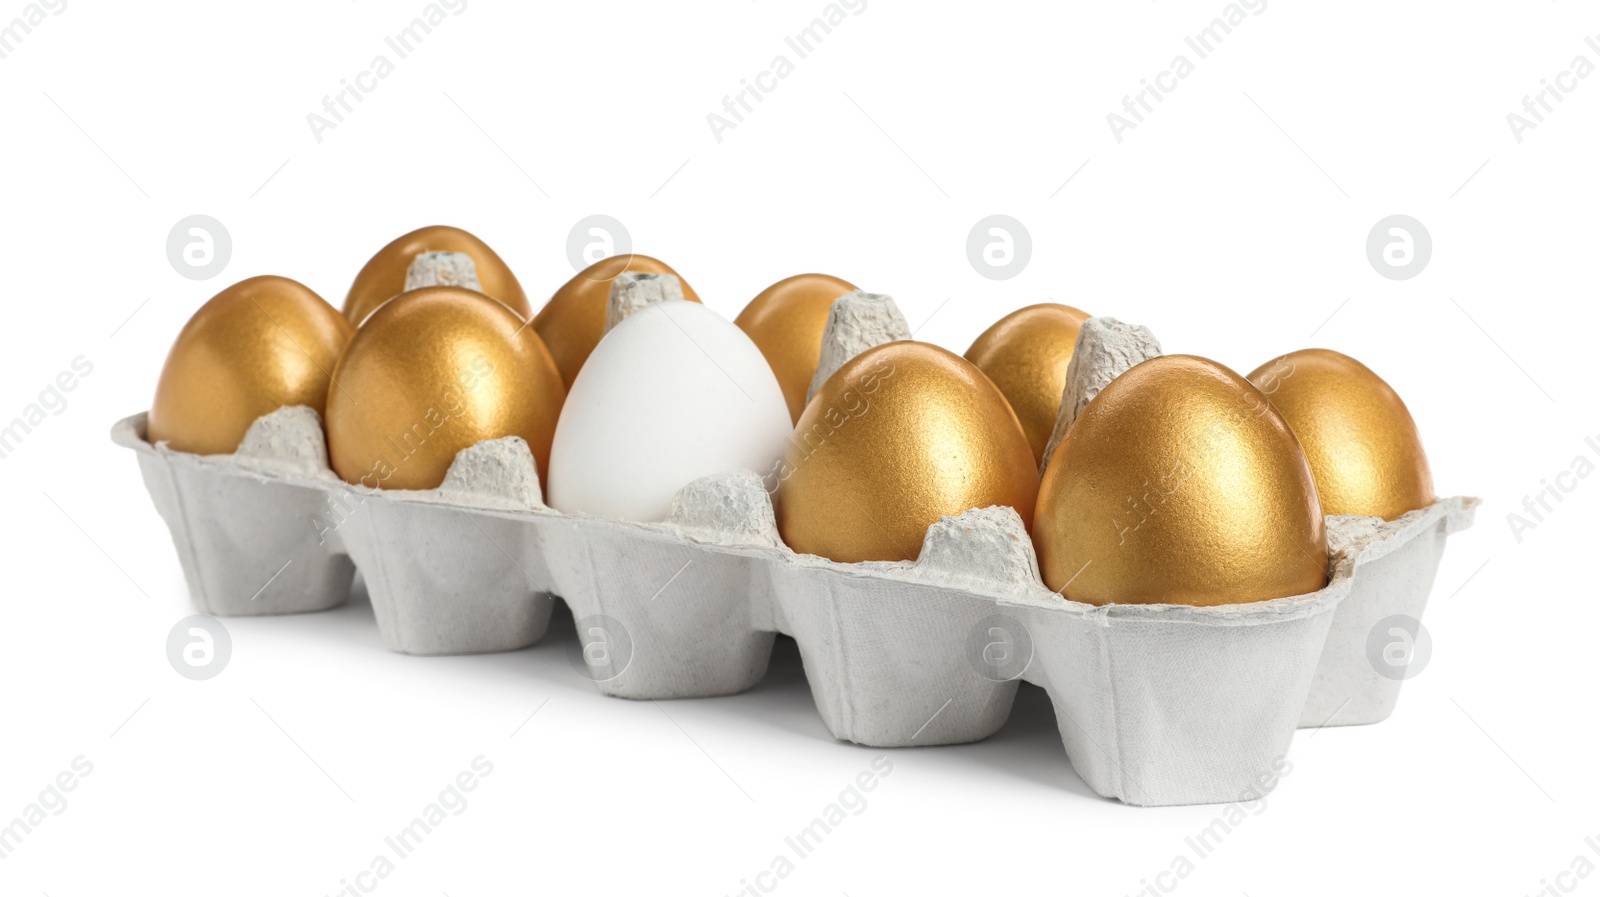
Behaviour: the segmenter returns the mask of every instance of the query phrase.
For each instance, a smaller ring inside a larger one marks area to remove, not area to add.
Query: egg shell
[[[283,406],[303,405],[323,414],[332,370],[353,331],[348,322],[314,292],[298,282],[279,276],[260,276],[244,280],[222,291],[197,310],[178,335],[165,362],[150,411],[149,430],[151,440],[167,442],[173,449],[201,454],[233,453],[255,419]]]
[[[773,502],[779,531],[792,550],[844,562],[917,559],[927,528],[944,516],[996,505],[1014,508],[1027,526],[1039,487],[1033,459],[1017,419],[994,384],[971,363],[939,347],[914,341],[897,341],[870,348],[833,372],[808,404],[786,449]]]
[[[560,511],[642,522],[665,519],[675,493],[693,479],[733,470],[769,471],[780,456],[791,425],[781,388],[758,348],[733,324],[699,303],[665,301],[639,309],[616,326],[600,341],[573,383],[556,429],[548,479],[548,503]]]
[[[458,451],[483,440],[517,435],[526,441],[542,473],[547,470],[551,441],[565,392],[551,356],[536,335],[511,309],[483,294],[454,287],[431,287],[408,292],[381,306],[356,333],[335,369],[327,414],[329,453],[333,468],[344,480],[371,488],[427,489],[439,486]]]
[[[1432,475],[1418,430],[1408,408],[1390,385],[1356,359],[1328,349],[1306,349],[1283,355],[1252,372],[1248,379],[1265,393],[1296,435],[1308,459],[1325,515],[1377,516],[1389,521],[1408,511],[1425,507],[1435,500]]]
[[[853,284],[831,275],[811,273],[790,276],[763,289],[738,315],[734,323],[745,331],[762,351],[783,389],[792,420],[798,420],[806,405],[807,394],[820,359],[823,334],[834,300],[857,289]]]
[[[568,388],[572,386],[579,371],[606,332],[607,310],[612,278],[624,272],[678,275],[684,300],[700,303],[699,295],[674,269],[657,259],[639,253],[603,258],[577,274],[559,288],[533,319],[533,326],[550,351]]]
[[[503,303],[525,321],[533,312],[522,287],[509,267],[491,247],[473,234],[451,226],[435,225],[417,229],[394,240],[375,253],[358,273],[345,299],[343,311],[350,322],[359,326],[382,304],[405,291],[408,270],[418,255],[431,252],[453,252],[466,254],[473,260],[481,291]]]
[[[1060,409],[1067,371],[1082,324],[1091,316],[1067,305],[1047,303],[1023,308],[1006,315],[979,336],[964,355],[999,387],[1017,415],[1038,464],[1042,459]]]
[[[1108,384],[1074,421],[1048,464],[1041,486],[1033,533],[1044,582],[1071,600],[1097,605],[1110,603],[1214,605],[1260,601],[1315,592],[1327,582],[1328,554],[1323,517],[1306,459],[1290,429],[1259,390],[1228,368],[1206,359],[1173,354],[1141,362]]]

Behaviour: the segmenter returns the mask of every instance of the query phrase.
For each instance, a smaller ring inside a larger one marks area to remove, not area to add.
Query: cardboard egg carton
[[[1042,585],[1031,539],[1013,509],[993,506],[943,518],[929,529],[917,561],[843,564],[789,550],[779,537],[766,484],[752,471],[738,471],[697,480],[679,491],[668,521],[643,524],[564,514],[544,506],[533,457],[520,437],[484,441],[460,452],[440,488],[422,491],[373,490],[344,483],[329,469],[321,422],[311,409],[291,406],[256,420],[234,456],[198,456],[148,444],[143,413],[116,423],[112,439],[135,452],[154,504],[172,532],[193,601],[200,611],[222,616],[320,611],[345,602],[356,568],[364,577],[385,645],[411,655],[516,651],[544,637],[556,595],[573,611],[588,673],[603,694],[634,699],[701,697],[744,692],[764,677],[776,632],[795,638],[819,713],[836,738],[878,747],[954,744],[984,739],[1005,724],[1020,680],[1046,689],[1072,766],[1096,793],[1140,805],[1223,803],[1258,796],[1299,727],[1376,722],[1392,711],[1400,682],[1377,673],[1367,654],[1372,624],[1399,613],[1420,618],[1448,534],[1470,525],[1476,499],[1452,498],[1395,519],[1329,517],[1330,582],[1311,595],[1207,608],[1172,605],[1088,605],[1066,600]],[[1098,328],[1086,328],[1078,350],[1095,357]],[[1106,365],[1083,363],[1076,377],[1106,379]]]

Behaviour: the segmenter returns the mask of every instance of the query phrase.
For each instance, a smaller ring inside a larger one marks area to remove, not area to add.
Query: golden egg
[[[421,228],[401,236],[378,251],[358,273],[345,300],[343,311],[352,324],[360,326],[380,305],[404,291],[407,272],[418,255],[427,252],[461,252],[472,258],[482,291],[503,303],[525,320],[533,313],[523,289],[506,263],[484,242],[469,232],[449,226],[436,225]]]
[[[784,394],[792,420],[797,421],[805,408],[807,392],[819,362],[823,334],[833,301],[857,288],[848,282],[829,275],[812,273],[792,276],[776,282],[759,293],[734,321],[758,347],[777,377]]]
[[[542,480],[546,482],[550,447],[565,392],[552,357],[534,332],[512,310],[480,293],[455,287],[429,287],[408,292],[381,306],[355,334],[334,370],[327,411],[330,460],[336,473],[347,481],[374,488],[427,489],[439,486],[458,452],[482,440],[519,435],[529,444]]]
[[[259,276],[236,283],[206,302],[184,326],[166,359],[148,417],[147,436],[152,443],[164,441],[175,450],[204,454],[226,454],[235,451],[251,424],[259,417],[285,406],[304,405],[323,414],[332,371],[353,330],[345,318],[306,286],[281,276]]]
[[[1110,603],[1164,603],[1206,606],[1272,599],[1315,592],[1326,584],[1328,557],[1324,523],[1310,469],[1293,433],[1260,391],[1228,368],[1206,359],[1177,355],[1146,360],[1116,378],[1083,409],[1050,459],[1041,484],[1033,534],[1044,583],[1071,600],[1098,605]]]
[[[996,387],[972,363],[926,342],[898,341],[868,349],[841,367],[823,383],[801,416],[781,463],[765,479],[775,489],[774,503],[780,534],[792,549],[842,562],[915,560],[928,527],[944,516],[998,504],[1015,508],[1026,524],[1031,518],[1039,481],[1022,427]]]
[[[611,279],[626,272],[678,275],[684,300],[700,303],[697,293],[670,266],[649,256],[631,254],[608,257],[597,262],[577,274],[556,291],[533,320],[533,326],[555,359],[565,385],[570,387],[579,370],[604,334]]]
[[[1436,501],[1431,473],[1416,425],[1403,401],[1386,382],[1357,360],[1329,349],[1306,349],[1287,354],[1258,368],[1248,377],[1268,398],[1296,435],[1308,459],[1324,514],[1376,516],[1391,520],[1408,511],[1425,507]]]
[[[1067,368],[1074,351],[1080,327],[1091,316],[1071,306],[1047,303],[1027,307],[1008,314],[979,336],[964,356],[986,374],[1007,398],[1023,427],[1037,464],[1041,461],[1056,421],[1064,389]]]

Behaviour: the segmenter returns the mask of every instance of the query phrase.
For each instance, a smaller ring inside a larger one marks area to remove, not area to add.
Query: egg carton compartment
[[[1042,586],[1030,537],[1014,510],[994,506],[944,518],[929,529],[918,561],[843,564],[790,551],[778,537],[769,496],[756,473],[740,472],[701,479],[681,489],[664,524],[640,524],[562,514],[543,506],[534,460],[520,438],[490,440],[461,451],[440,488],[416,493],[349,486],[330,472],[318,415],[306,408],[284,408],[258,419],[234,456],[198,456],[148,444],[142,413],[115,424],[113,440],[134,451],[158,512],[169,524],[196,607],[220,616],[325,610],[346,600],[355,568],[362,570],[385,645],[406,654],[447,654],[515,650],[538,642],[548,627],[553,595],[570,605],[591,677],[605,695],[637,699],[715,696],[744,691],[763,678],[777,631],[795,637],[819,714],[836,738],[879,747],[955,744],[984,739],[1004,725],[1020,680],[1043,686],[1052,701],[1065,748],[1077,772],[1096,793],[1140,805],[1221,803],[1253,794],[1287,749],[1297,726],[1377,721],[1392,709],[1399,682],[1379,676],[1367,660],[1368,621],[1421,610],[1448,533],[1470,526],[1475,499],[1447,499],[1388,523],[1371,518],[1329,518],[1330,582],[1311,595],[1216,607],[1080,604]]]
[[[1337,544],[1356,567],[1350,592],[1336,610],[1300,722],[1301,728],[1369,724],[1386,720],[1393,710],[1409,665],[1393,666],[1382,658],[1382,649],[1395,641],[1391,630],[1396,624],[1411,631],[1421,620],[1450,534],[1470,526],[1480,499],[1455,496],[1387,522],[1378,517],[1327,516],[1330,550]]]

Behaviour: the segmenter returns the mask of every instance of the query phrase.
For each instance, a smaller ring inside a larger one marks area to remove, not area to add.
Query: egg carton
[[[564,514],[544,507],[533,457],[519,437],[485,441],[461,451],[439,489],[411,492],[350,486],[330,472],[320,419],[313,410],[293,406],[259,418],[233,456],[198,456],[147,442],[144,413],[116,423],[112,440],[134,451],[154,504],[171,531],[194,604],[203,612],[222,616],[312,612],[341,605],[359,568],[386,647],[422,655],[510,651],[533,645],[546,633],[556,595],[577,619],[585,669],[603,694],[637,700],[738,694],[762,680],[777,632],[794,637],[819,714],[836,738],[881,748],[981,741],[1005,724],[1020,680],[1047,690],[1069,758],[1083,780],[1100,795],[1139,805],[1223,803],[1259,795],[1299,727],[1378,721],[1392,711],[1400,683],[1377,672],[1367,650],[1373,623],[1395,615],[1420,616],[1448,535],[1471,524],[1476,499],[1451,498],[1395,519],[1329,517],[1330,582],[1314,594],[1216,607],[1080,604],[1043,586],[1030,537],[1012,508],[975,508],[932,525],[916,562],[839,563],[789,550],[779,538],[768,493],[758,475],[746,470],[697,480],[679,491],[667,522],[643,524]]]

